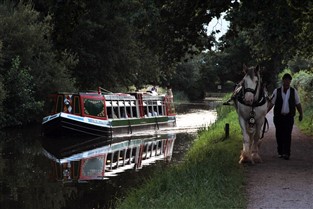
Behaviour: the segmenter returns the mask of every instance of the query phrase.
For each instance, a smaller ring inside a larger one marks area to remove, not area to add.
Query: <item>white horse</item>
[[[240,84],[240,91],[235,99],[235,104],[236,110],[238,114],[240,124],[243,136],[243,149],[241,152],[239,163],[245,163],[249,162],[253,163],[261,163],[262,160],[259,154],[259,150],[261,129],[265,121],[265,117],[267,113],[267,93],[263,87],[260,75],[260,70],[259,66],[255,67],[248,67],[244,65],[243,68],[245,75]]]

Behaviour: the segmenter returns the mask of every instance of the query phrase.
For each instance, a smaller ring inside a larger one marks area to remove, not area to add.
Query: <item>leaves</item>
[[[37,114],[36,113],[41,110],[43,103],[35,100],[34,95],[34,90],[33,77],[29,73],[27,69],[20,67],[21,63],[20,59],[21,58],[17,57],[12,60],[12,66],[5,76],[4,87],[5,85],[5,90],[7,94],[4,101],[4,106],[6,114],[6,126],[16,125],[20,125],[24,123],[24,124],[32,121],[36,118]]]

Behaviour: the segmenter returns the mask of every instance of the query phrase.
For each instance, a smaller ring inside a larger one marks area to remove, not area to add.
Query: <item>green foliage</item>
[[[5,98],[6,94],[3,83],[2,84],[2,79],[0,75],[0,124],[4,124],[5,122],[4,111],[3,106],[3,102]],[[4,125],[0,125],[0,129],[2,126]]]
[[[174,94],[174,102],[177,103],[185,103],[189,102],[188,96],[182,91],[175,91]]]
[[[310,106],[306,106],[304,109],[304,117],[302,121],[300,122],[297,120],[295,120],[296,125],[300,128],[302,132],[308,135],[313,136],[313,109],[312,105]]]
[[[313,75],[312,71],[300,71],[292,75],[293,76],[292,85],[294,85],[298,92],[300,97],[300,99],[304,113],[303,115],[304,115],[303,119],[300,123],[298,120],[295,120],[298,127],[305,133],[309,135],[313,135],[313,98],[312,94],[313,90]],[[283,72],[291,72],[287,70],[286,70]],[[282,72],[281,75],[282,77]]]
[[[6,93],[5,92],[3,82],[3,78],[1,74],[0,75],[0,124],[3,124],[4,123],[3,102],[5,98]],[[2,42],[0,39],[0,63],[1,65],[2,57]]]
[[[0,104],[3,105],[3,113],[1,119],[6,119],[6,121],[1,121],[1,127],[27,123],[31,121],[42,112],[42,104],[47,94],[53,91],[61,90],[66,91],[73,90],[74,79],[72,79],[69,73],[69,69],[73,69],[77,61],[74,55],[66,50],[60,52],[55,50],[51,38],[52,27],[51,22],[51,16],[42,16],[34,10],[31,4],[22,2],[15,4],[10,1],[5,1],[0,3],[0,77]]]
[[[199,66],[197,62],[187,62],[189,63],[184,63],[177,66],[176,70],[176,74],[175,74],[170,82],[172,87],[176,91],[183,91],[187,95],[190,100],[196,100],[203,99],[204,97],[204,89],[202,83],[198,81],[201,79],[199,72]]]
[[[239,154],[241,147],[241,136],[237,114],[233,110],[228,116],[218,121],[206,132],[202,132],[198,139],[194,143],[187,155],[183,163],[166,170],[160,170],[152,179],[147,181],[145,185],[138,189],[130,191],[126,199],[119,202],[118,209],[138,208],[169,208],[173,209],[190,208],[213,208],[246,208],[246,202],[244,194],[243,168],[238,164]],[[232,137],[228,140],[223,141],[224,133],[224,125],[227,121],[232,128],[231,135]]]
[[[121,86],[125,87],[134,85],[139,89],[143,84],[152,83],[157,83],[160,77],[159,58],[157,54],[153,52],[144,43],[139,36],[145,33],[144,29],[142,25],[144,21],[148,21],[145,12],[148,12],[142,3],[130,0],[126,1],[82,1],[59,2],[56,7],[52,7],[51,11],[55,14],[54,19],[56,25],[53,38],[56,42],[59,49],[64,49],[68,48],[75,52],[79,59],[78,65],[73,71],[73,76],[76,80],[79,87],[83,89],[89,88],[91,89],[100,86],[109,89],[117,88]],[[143,20],[139,20],[143,16]],[[154,19],[154,16],[149,17]]]
[[[19,125],[25,124],[35,120],[43,105],[43,103],[38,101],[34,98],[34,88],[33,77],[29,73],[29,69],[21,68],[21,62],[19,57],[12,60],[12,66],[6,75],[4,80],[5,90],[7,94],[4,101],[5,116],[5,120],[6,126]]]
[[[235,108],[232,106],[224,106],[221,104],[222,105],[218,105],[216,108],[218,119],[219,121],[219,119],[223,119],[228,116],[229,112],[230,112]],[[226,101],[230,98],[231,98],[232,93],[228,93],[230,94],[226,94],[223,98],[222,101]]]
[[[313,68],[310,67],[313,66],[313,59],[311,58],[307,58],[297,55],[292,58],[294,59],[289,60],[288,63],[288,68],[290,68],[292,72],[300,72],[298,71],[303,70],[312,71],[313,69]]]
[[[230,82],[237,83],[242,79],[243,73],[242,68],[243,70],[243,63],[249,64],[253,61],[249,55],[244,45],[235,45],[232,47],[227,48],[222,52],[218,52],[220,51],[207,53],[204,56],[203,62],[201,66],[201,74],[202,82],[204,86],[207,91],[217,91],[217,85],[222,85],[222,91],[226,90],[233,91],[229,89],[225,89],[225,84]]]
[[[302,56],[311,58],[313,49],[312,43],[313,39],[313,2],[311,1],[303,1],[287,0],[289,6],[294,9],[295,12],[293,13],[294,23],[297,24],[300,29],[299,33],[297,35],[297,42],[293,45],[297,46],[297,53],[301,55]]]
[[[260,64],[262,68],[262,75],[266,83],[273,86],[276,80],[276,75],[281,72],[295,55],[309,58],[308,63],[294,62],[292,66],[293,72],[297,72],[303,64],[310,65],[312,54],[312,1],[279,0],[275,1],[265,0],[261,3],[257,0],[232,1],[228,0],[210,1],[172,1],[168,0],[158,1],[149,0],[145,1],[128,0],[120,1],[83,0],[71,1],[50,1],[34,0],[33,4],[23,1],[1,1],[0,6],[0,54],[0,74],[2,79],[11,66],[11,60],[19,56],[22,64],[33,78],[35,95],[40,101],[50,91],[74,91],[74,85],[82,89],[95,89],[98,85],[111,90],[135,86],[138,90],[148,83],[163,85],[175,83],[174,90],[184,91],[191,100],[203,97],[205,91],[216,90],[216,85],[232,82],[236,83],[240,80],[243,63],[250,65]],[[225,10],[231,27],[217,45],[212,34],[208,35],[204,27],[215,17],[219,17]],[[218,46],[216,51],[207,53],[199,59],[196,55],[210,48],[214,45]],[[183,60],[189,62],[181,64]]]
[[[235,24],[244,29],[246,40],[252,50],[253,56],[258,58],[261,60],[266,60],[274,58],[279,59],[276,61],[287,60],[293,55],[292,47],[295,41],[295,36],[298,32],[298,25],[294,23],[292,14],[294,12],[292,8],[288,6],[286,0],[280,0],[274,1],[266,0],[261,4],[256,0],[245,0],[241,2],[241,6],[235,16],[236,20],[237,20]],[[272,10],[274,6],[275,10]]]
[[[51,40],[52,25],[51,24],[51,16],[48,15],[44,17],[34,10],[31,4],[21,2],[16,5],[7,1],[0,3],[0,34],[3,44],[2,52],[3,54],[3,61],[0,66],[0,74],[4,75],[7,70],[11,67],[11,60],[18,56],[20,57],[21,63],[29,69],[29,74],[33,77],[33,81],[35,85],[35,93],[41,100],[49,92],[57,90],[68,90],[73,89],[73,79],[71,79],[68,71],[69,67],[75,65],[75,62],[67,62],[69,59],[74,60],[73,55],[68,52],[57,52],[53,47]]]
[[[253,65],[260,64],[262,68],[262,74],[265,81],[271,89],[275,85],[276,77],[272,75],[276,75],[287,66],[288,61],[294,57],[301,48],[297,48],[301,44],[298,36],[302,31],[300,21],[301,17],[300,13],[305,12],[305,6],[297,9],[289,3],[295,1],[281,0],[275,1],[265,0],[261,3],[257,0],[244,0],[239,3],[238,7],[231,8],[227,13],[227,18],[230,22],[230,27],[227,33],[222,39],[220,46],[223,54],[228,54],[228,57],[235,62],[233,66],[238,66],[237,61],[241,65],[245,62],[250,61],[249,65]],[[230,74],[237,70],[231,69]],[[303,6],[307,3],[300,4],[298,4]],[[305,42],[308,45],[312,45],[307,42]]]
[[[70,49],[76,53],[79,58],[79,62],[73,74],[77,81],[79,86],[83,88],[92,88],[99,85],[109,89],[119,86],[125,86],[134,85],[139,88],[148,83],[159,83],[163,80],[167,81],[175,72],[175,66],[188,54],[200,53],[204,48],[210,48],[213,40],[208,38],[203,25],[208,23],[214,16],[219,16],[221,12],[229,8],[231,2],[227,0],[215,2],[189,1],[136,1],[132,0],[120,1],[85,1],[87,0],[49,2],[44,5],[40,0],[35,0],[37,7],[46,13],[53,13],[54,26],[53,39],[59,49]]]

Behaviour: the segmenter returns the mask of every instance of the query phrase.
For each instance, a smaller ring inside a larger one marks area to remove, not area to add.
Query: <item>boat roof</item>
[[[137,96],[141,94],[142,95],[144,100],[162,100],[163,97],[164,99],[164,95],[154,95],[150,94],[147,92],[139,92],[121,93],[103,92],[101,92],[101,95],[105,97],[105,99],[110,100],[135,100]],[[96,91],[87,91],[85,92],[57,92],[50,95],[52,95],[56,94],[63,95],[82,95],[95,96],[99,96],[100,94]]]

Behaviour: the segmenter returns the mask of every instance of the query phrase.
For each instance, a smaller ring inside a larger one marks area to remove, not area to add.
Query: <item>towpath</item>
[[[313,139],[301,133],[295,125],[293,129],[290,161],[278,157],[276,149],[275,128],[273,122],[273,115],[272,111],[268,113],[267,118],[269,122],[269,130],[265,135],[260,150],[263,163],[249,166],[245,166],[245,173],[247,182],[246,189],[248,200],[248,209],[313,209]]]

